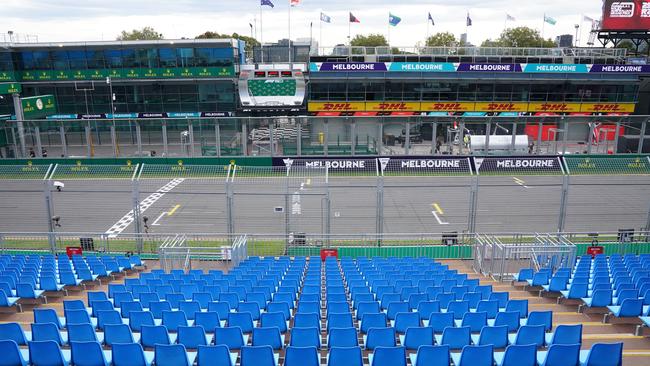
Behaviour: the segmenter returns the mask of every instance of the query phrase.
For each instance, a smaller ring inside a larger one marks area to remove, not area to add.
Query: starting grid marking
[[[141,201],[139,207],[141,213],[145,212],[149,208],[162,197],[180,184],[186,179],[183,178],[176,178],[171,181]],[[110,238],[114,238],[125,230],[134,220],[134,211],[131,210],[119,220],[109,229],[105,233]]]

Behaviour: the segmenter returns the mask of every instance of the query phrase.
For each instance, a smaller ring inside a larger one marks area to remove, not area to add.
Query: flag
[[[253,28],[253,24],[251,23],[249,23],[250,28],[252,29]]]
[[[594,19],[588,16],[584,16],[583,19],[584,22],[589,22],[593,23],[594,21]]]
[[[320,15],[320,20],[323,22],[327,23],[331,23],[331,17],[321,12]]]
[[[270,1],[272,0],[261,0],[261,6],[270,6],[268,7],[274,8],[274,4]]]
[[[290,6],[296,6],[300,5],[300,0],[290,0]]]
[[[470,13],[467,13],[466,24],[468,26],[472,26],[472,20],[469,14]]]
[[[349,15],[349,22],[352,23],[360,23],[359,19],[357,18],[350,12]]]
[[[433,19],[431,14],[429,11],[428,16],[428,21],[430,21],[433,27],[434,25],[435,27],[434,19]]]
[[[516,18],[508,14],[507,15],[506,13],[507,21],[516,21]]]
[[[401,18],[390,13],[389,14],[389,24],[392,26],[396,26],[401,22]]]
[[[545,22],[551,25],[556,25],[557,22],[556,19],[553,18],[549,16],[544,15],[544,22]]]

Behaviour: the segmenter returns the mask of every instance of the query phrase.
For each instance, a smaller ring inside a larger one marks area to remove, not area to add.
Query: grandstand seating
[[[605,365],[619,365],[623,346],[596,344],[582,351],[582,325],[554,325],[552,311],[529,311],[528,300],[510,299],[507,292],[493,292],[492,288],[429,258],[329,258],[323,262],[302,257],[261,258],[249,257],[227,273],[195,270],[187,273],[154,271],[140,273],[138,278],[126,278],[123,284],[111,284],[106,292],[88,291],[86,301],[64,301],[64,317],[59,317],[54,309],[35,307],[31,332],[24,332],[18,323],[0,324],[0,348],[15,364],[36,363],[140,365],[187,365],[213,363],[228,365],[320,365],[322,361],[330,365],[363,365],[365,356],[369,365],[426,365],[449,364],[450,360],[456,365],[552,365],[568,359],[585,364],[597,359]],[[604,264],[611,273],[611,286],[628,283],[619,280],[618,259],[582,257],[568,276],[544,272],[518,275],[532,286],[548,286],[547,292],[570,291],[585,267],[591,279]],[[93,276],[112,276],[114,267],[101,260],[65,258],[60,263],[89,267]],[[646,277],[636,275],[634,264],[648,261],[639,257],[621,257],[632,283],[641,284]],[[612,316],[617,316],[613,306],[621,306],[618,316],[628,314],[625,306],[633,298],[624,298],[619,305],[611,305]],[[567,278],[565,287],[552,285],[555,278]],[[592,296],[599,291],[591,280],[587,284]],[[611,287],[613,297],[621,297],[621,288]],[[9,262],[22,263],[12,257]]]

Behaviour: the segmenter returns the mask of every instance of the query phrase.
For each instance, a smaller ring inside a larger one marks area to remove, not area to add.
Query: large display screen
[[[650,30],[650,0],[605,0],[603,3],[603,17],[601,29],[605,30]]]

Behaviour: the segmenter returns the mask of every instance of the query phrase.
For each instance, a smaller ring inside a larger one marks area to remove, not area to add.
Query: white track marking
[[[524,181],[518,178],[514,177],[513,176],[513,181],[514,179],[515,183],[527,189],[528,188],[530,187],[526,186]]]
[[[152,224],[152,226],[159,226],[161,225],[157,222],[165,215],[169,213],[167,212],[162,212],[159,216]]]
[[[449,225],[449,223],[447,222],[443,222],[440,218],[436,212],[437,211],[431,211],[431,212],[437,221],[440,225]]]
[[[140,210],[140,213],[143,213],[162,197],[184,181],[184,178],[176,178],[171,181],[141,201],[139,206]],[[119,220],[109,229],[105,233],[110,238],[114,238],[125,230],[134,220],[134,211],[131,210]]]

